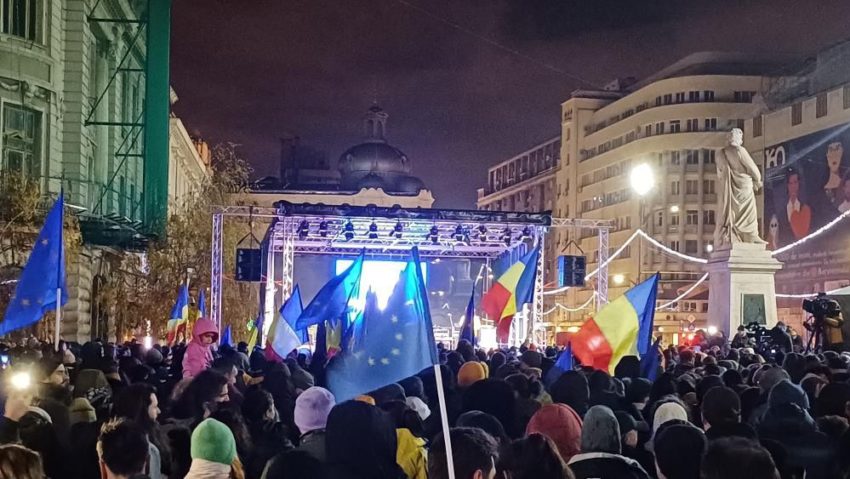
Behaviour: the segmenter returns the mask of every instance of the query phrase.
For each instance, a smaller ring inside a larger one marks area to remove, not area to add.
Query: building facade
[[[0,4],[0,172],[17,172],[37,181],[43,195],[55,197],[63,189],[68,207],[79,219],[84,244],[78,259],[67,265],[68,303],[64,309],[62,338],[81,342],[110,334],[107,311],[99,311],[94,301],[104,277],[105,257],[145,247],[148,237],[144,227],[144,128],[146,33],[144,20],[146,3],[123,0],[17,0]],[[178,161],[169,191],[177,201],[208,169],[178,119],[173,119],[169,136],[172,143],[170,161]]]

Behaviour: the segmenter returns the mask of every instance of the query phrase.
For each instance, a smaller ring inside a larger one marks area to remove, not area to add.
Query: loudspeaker
[[[260,249],[246,248],[237,248],[236,255],[236,272],[235,277],[236,281],[249,282],[257,282],[261,281],[261,267],[262,255]]]
[[[586,273],[586,256],[561,255],[558,259],[558,287],[571,286],[584,286]]]

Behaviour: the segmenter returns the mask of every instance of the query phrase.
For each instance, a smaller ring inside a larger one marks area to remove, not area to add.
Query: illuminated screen
[[[404,269],[407,263],[402,261],[364,260],[359,295],[355,302],[364,305],[367,292],[371,289],[376,295],[379,309],[385,308],[401,273]],[[335,274],[341,274],[352,264],[354,260],[338,259],[335,263]],[[421,266],[423,277],[427,282],[427,264],[422,261]]]

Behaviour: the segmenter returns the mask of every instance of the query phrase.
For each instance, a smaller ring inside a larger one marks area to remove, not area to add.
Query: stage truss
[[[590,228],[598,231],[601,269],[597,276],[597,305],[607,303],[607,276],[608,232],[612,225],[610,221],[600,220],[551,218],[549,214],[464,210],[309,205],[278,202],[274,208],[241,206],[216,207],[213,212],[211,296],[211,317],[221,328],[223,273],[223,223],[226,218],[265,219],[271,222],[263,241],[266,246],[266,253],[263,283],[265,290],[263,310],[266,318],[275,317],[277,304],[281,304],[292,293],[295,255],[315,255],[352,256],[365,249],[368,258],[404,258],[413,246],[418,246],[422,259],[473,259],[490,261],[523,244],[529,247],[539,242],[540,250],[534,296],[529,319],[514,329],[519,331],[536,336],[539,329],[535,326],[543,321],[544,300],[545,242],[549,228]],[[484,275],[485,288],[489,288],[492,279]]]

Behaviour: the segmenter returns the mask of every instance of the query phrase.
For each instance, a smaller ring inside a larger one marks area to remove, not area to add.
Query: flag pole
[[[440,365],[435,363],[434,368],[436,384],[439,402],[439,406],[441,417],[441,422],[443,431],[443,435],[446,452],[446,462],[448,469],[448,479],[455,479],[455,473],[454,469],[452,447],[447,412],[446,402]]]
[[[62,310],[61,300],[62,296],[62,289],[60,286],[56,291],[56,310],[55,317],[56,315],[55,324],[54,343],[55,351],[59,352],[60,333]]]
[[[57,353],[59,349],[62,309],[62,283],[64,267],[65,256],[64,253],[64,170],[60,184],[60,192],[59,201],[62,201],[59,229],[59,248],[60,254],[57,266],[60,272],[57,276],[56,303],[54,343],[54,348]]]

